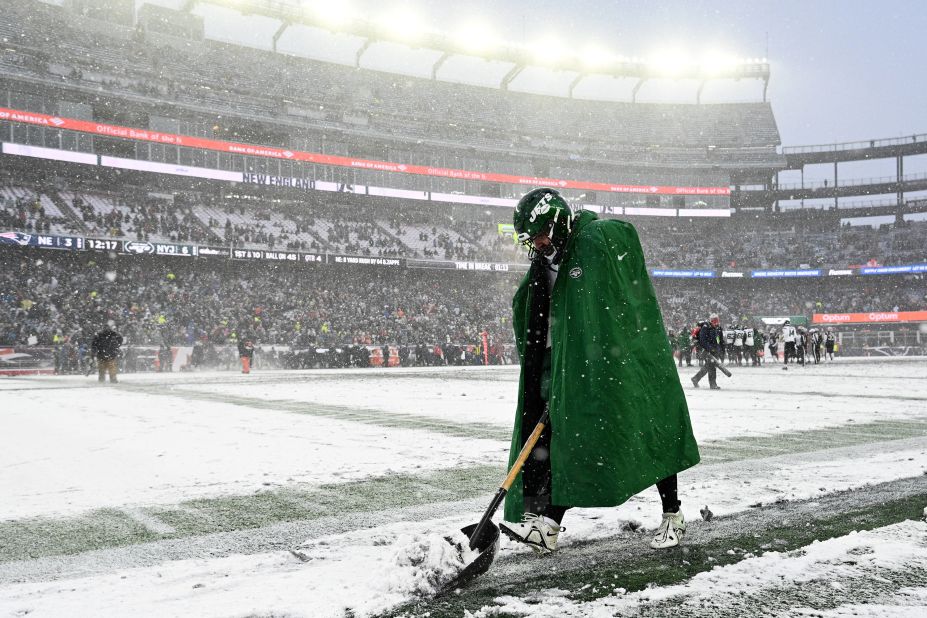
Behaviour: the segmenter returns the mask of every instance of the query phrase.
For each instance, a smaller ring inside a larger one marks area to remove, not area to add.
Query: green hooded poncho
[[[552,503],[560,506],[593,507],[615,506],[663,479],[699,463],[699,453],[691,428],[685,397],[677,373],[657,300],[645,266],[640,240],[633,225],[616,220],[600,220],[591,212],[581,212],[575,219],[553,290],[547,290],[546,265],[536,259],[513,298],[513,323],[521,364],[518,404],[509,460],[511,466],[543,408],[538,389],[547,331],[546,300],[550,292],[551,376],[549,401],[551,434],[550,453]],[[521,473],[507,494],[504,519],[517,522],[525,511]]]

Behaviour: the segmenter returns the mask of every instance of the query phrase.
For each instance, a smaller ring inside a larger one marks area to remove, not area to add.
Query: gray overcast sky
[[[548,31],[557,32],[563,41],[582,46],[591,40],[607,46],[617,53],[642,56],[669,44],[696,53],[708,45],[749,57],[766,57],[767,34],[772,75],[769,94],[785,146],[909,135],[927,130],[927,1],[797,0],[724,2],[701,0],[646,2],[590,0],[517,2],[512,0],[418,0],[403,3],[426,15],[434,25],[459,23],[474,17],[493,24],[498,34],[515,41],[540,38]],[[379,0],[356,0],[351,4],[374,15],[393,4]]]

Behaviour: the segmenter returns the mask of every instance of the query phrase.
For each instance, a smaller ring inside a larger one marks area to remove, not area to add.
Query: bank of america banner
[[[285,148],[229,142],[74,119],[0,107],[0,120],[36,125],[97,135],[258,157],[262,157],[357,169],[487,182],[533,186],[549,186],[565,189],[576,189],[615,193],[714,196],[728,196],[732,193],[728,186],[701,187],[685,186],[637,185],[526,176],[390,162],[291,150]]]
[[[198,178],[236,183],[242,183],[305,191],[323,191],[368,196],[392,197],[399,199],[512,208],[517,203],[516,199],[491,197],[467,194],[431,192],[293,177],[276,176],[267,174],[247,173],[217,169],[91,154],[84,157],[76,157],[74,153],[64,150],[26,146],[5,142],[0,145],[3,153],[9,155],[35,157],[64,162],[85,164],[141,172]],[[593,204],[577,204],[578,208],[614,215],[679,217],[691,216],[691,209],[606,207]],[[730,209],[698,209],[700,217],[730,217]]]

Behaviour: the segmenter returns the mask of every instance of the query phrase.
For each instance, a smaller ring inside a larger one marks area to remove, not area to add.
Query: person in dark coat
[[[707,373],[709,381],[710,388],[716,390],[721,389],[717,384],[717,367],[713,358],[718,358],[724,344],[719,317],[715,314],[711,314],[709,323],[700,328],[698,336],[698,345],[704,356],[704,365],[696,375],[691,378],[694,387],[699,388],[699,382]]]
[[[389,366],[390,353],[390,349],[389,345],[385,344],[382,347],[382,368],[388,368]]]
[[[107,372],[111,383],[117,383],[117,359],[119,355],[119,349],[123,342],[123,337],[107,324],[103,329],[96,334],[92,341],[91,348],[91,353],[94,354],[97,360],[98,374],[98,381],[102,383],[105,379]]]
[[[250,374],[251,365],[253,361],[254,349],[253,341],[248,337],[243,337],[239,340],[238,347],[238,351],[241,362],[242,369],[242,373],[246,374]]]
[[[835,360],[834,359],[834,351],[836,342],[836,338],[834,333],[832,329],[828,328],[825,337],[825,361],[829,355],[831,361]]]
[[[683,361],[685,361],[687,366],[692,367],[692,347],[691,334],[686,328],[682,328],[679,333],[676,339],[676,345],[679,351],[679,367],[683,367]]]
[[[162,342],[159,347],[158,354],[158,372],[168,372],[172,371],[173,359],[173,353],[171,347],[166,342]]]

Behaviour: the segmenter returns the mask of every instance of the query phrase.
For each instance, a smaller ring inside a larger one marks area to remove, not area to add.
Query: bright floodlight
[[[739,61],[736,57],[716,52],[712,52],[704,56],[701,60],[700,64],[702,72],[709,76],[720,75],[737,66]]]
[[[471,22],[461,26],[453,36],[453,40],[462,48],[473,53],[483,53],[493,48],[498,44],[497,39],[489,27],[484,24]]]
[[[580,56],[584,66],[591,69],[600,68],[608,65],[615,60],[615,56],[611,52],[604,48],[596,45],[590,45],[583,50]]]
[[[684,72],[691,63],[688,57],[684,53],[673,51],[668,51],[655,54],[649,57],[647,63],[653,71],[661,75],[668,77],[676,76]]]
[[[353,12],[347,2],[340,2],[334,3],[316,0],[312,3],[308,7],[321,22],[330,28],[336,29],[341,28],[348,24],[353,16]]]
[[[530,44],[528,49],[538,63],[544,65],[550,65],[555,64],[563,59],[566,55],[567,51],[563,44],[553,36],[548,35],[535,38]]]
[[[381,23],[391,35],[402,41],[409,42],[413,42],[419,39],[424,33],[425,29],[424,24],[420,16],[408,9],[401,9],[388,12],[381,20]]]

